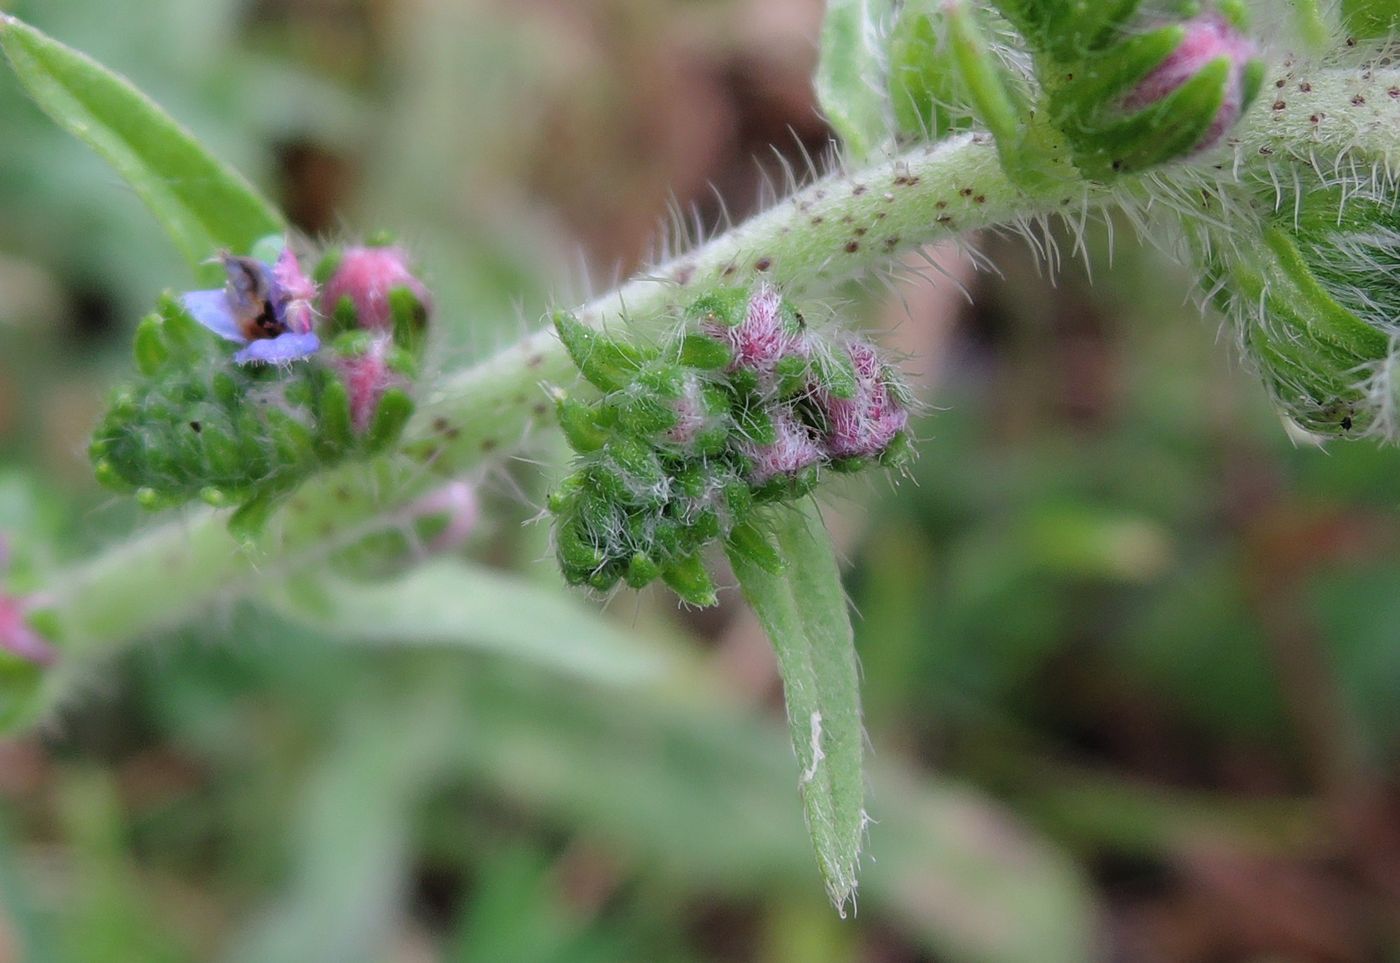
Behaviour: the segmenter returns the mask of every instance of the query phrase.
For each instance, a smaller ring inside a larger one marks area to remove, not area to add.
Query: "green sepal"
[[[233,504],[234,500],[229,493],[215,486],[206,486],[200,490],[199,495],[201,501],[213,508],[225,508]]]
[[[598,332],[579,322],[573,314],[559,310],[552,316],[555,329],[575,365],[587,380],[600,390],[607,392],[618,390],[630,382],[646,360],[646,355],[641,351]]]
[[[557,418],[566,440],[572,449],[581,454],[589,454],[601,450],[610,436],[599,423],[596,407],[578,401],[559,391],[555,397],[555,403]]]
[[[1074,141],[1076,165],[1087,178],[1105,179],[1120,174],[1138,172],[1185,155],[1199,143],[1217,116],[1224,101],[1231,68],[1228,58],[1221,57],[1206,65],[1192,78],[1163,99],[1123,120]]]
[[[626,582],[630,587],[639,589],[644,587],[652,582],[661,575],[661,568],[653,558],[643,552],[638,552],[633,554],[628,563],[625,575]]]
[[[1072,79],[1053,78],[1049,88],[1050,120],[1073,140],[1082,134],[1091,134],[1101,123],[1100,119],[1120,97],[1155,69],[1184,42],[1187,31],[1181,24],[1170,24],[1148,32],[1130,37],[1113,47],[1075,65]]]
[[[198,435],[199,444],[202,449],[205,468],[214,483],[222,487],[234,485],[244,469],[243,456],[239,445],[218,425],[205,422]]]
[[[746,318],[751,295],[749,289],[736,287],[721,289],[702,296],[690,305],[686,313],[687,319],[702,326],[716,324],[729,328],[738,327]]]
[[[324,380],[318,401],[318,413],[319,429],[316,448],[323,459],[335,459],[353,446],[354,437],[348,388],[340,378],[328,375]]]
[[[848,352],[840,351],[820,353],[813,361],[818,380],[825,392],[837,398],[849,400],[855,397],[858,389],[858,379],[854,364]]]
[[[699,607],[709,607],[718,603],[715,586],[699,554],[694,554],[665,566],[662,572],[662,579],[682,600]]]
[[[375,454],[389,449],[397,442],[415,407],[413,399],[402,388],[390,387],[385,390],[376,405],[364,438],[364,449],[369,454]]]
[[[393,325],[393,335],[395,344],[415,357],[421,353],[427,330],[429,314],[428,306],[409,288],[401,286],[390,290],[388,294],[388,302]]]
[[[231,515],[227,524],[228,531],[235,541],[246,548],[251,548],[266,527],[268,521],[284,499],[286,492],[279,489],[270,488],[259,492],[239,506]]]
[[[144,377],[155,377],[169,361],[171,353],[166,343],[162,329],[163,323],[159,315],[150,315],[141,321],[137,328],[133,343],[134,360],[138,370]]]
[[[913,461],[917,454],[912,436],[906,431],[901,431],[896,434],[879,456],[880,465],[887,468],[900,469],[905,467]]]
[[[757,445],[769,445],[776,442],[776,430],[770,417],[762,407],[755,405],[747,405],[739,408],[736,413],[737,430],[747,440]]]
[[[699,333],[690,333],[683,337],[679,352],[679,360],[682,365],[699,370],[718,371],[727,367],[733,362],[733,350],[729,345],[707,335]]]
[[[607,558],[600,548],[584,537],[584,531],[577,518],[559,527],[557,537],[556,552],[564,572],[572,584],[580,584],[607,562]]]
[[[773,575],[781,574],[785,566],[784,561],[777,551],[767,533],[750,520],[733,526],[725,543],[727,552],[744,558]]]

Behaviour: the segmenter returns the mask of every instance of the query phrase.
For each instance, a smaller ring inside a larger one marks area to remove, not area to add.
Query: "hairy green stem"
[[[552,414],[541,383],[573,383],[576,374],[552,331],[543,330],[432,387],[405,433],[407,454],[339,468],[308,482],[275,514],[264,534],[251,545],[240,545],[227,531],[221,513],[196,510],[145,532],[55,577],[49,595],[64,659],[46,678],[46,706],[57,703],[97,656],[189,617],[221,598],[236,598],[267,578],[295,579],[302,568],[384,525],[387,517],[448,475],[464,473],[519,446],[533,426]],[[1132,197],[1147,189],[1145,182],[1126,180],[1114,188],[1070,178],[1028,190],[1007,180],[990,137],[978,133],[918,147],[861,171],[830,175],[751,219],[581,308],[580,318],[596,327],[630,323],[663,325],[687,302],[710,287],[767,279],[795,297],[877,269],[910,250],[972,230],[1063,212],[1078,217],[1087,209]],[[1361,158],[1390,172],[1400,157],[1400,73],[1394,69],[1306,72],[1297,65],[1284,69],[1237,132],[1242,167],[1304,157],[1310,164],[1340,164],[1343,157]]]

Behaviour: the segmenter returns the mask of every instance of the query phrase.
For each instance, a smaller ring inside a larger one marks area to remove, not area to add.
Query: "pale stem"
[[[235,599],[268,578],[296,580],[299,571],[368,533],[388,514],[438,483],[515,449],[552,411],[540,384],[572,384],[576,374],[557,339],[546,328],[433,386],[406,431],[403,456],[342,467],[311,480],[277,513],[255,546],[241,546],[227,533],[223,513],[193,510],[138,535],[54,577],[50,593],[63,658],[45,677],[50,706],[70,688],[87,659],[189,618],[218,599]],[[904,252],[983,227],[1018,224],[1060,213],[1074,217],[1145,189],[1142,182],[1124,181],[1116,189],[1072,179],[1030,193],[1007,180],[988,136],[971,134],[913,148],[862,171],[830,175],[751,219],[579,309],[579,317],[595,326],[663,323],[700,292],[721,284],[743,285],[765,277],[793,296],[818,291],[891,263]],[[1400,150],[1400,70],[1311,71],[1294,66],[1279,71],[1236,133],[1236,156],[1241,170],[1291,157],[1317,164],[1316,157],[1361,156],[1389,171]]]

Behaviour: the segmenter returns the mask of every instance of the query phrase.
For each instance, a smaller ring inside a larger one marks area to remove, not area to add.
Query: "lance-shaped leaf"
[[[894,0],[829,0],[820,40],[820,58],[815,78],[815,87],[821,107],[853,158],[866,157],[885,140],[888,129],[887,108],[882,79],[885,73],[885,57],[882,39],[894,16]]]
[[[848,610],[833,547],[810,498],[797,509],[774,514],[773,531],[785,568],[777,575],[743,552],[730,551],[730,560],[749,603],[753,606],[775,649],[783,679],[790,730],[800,770],[799,782],[809,830],[830,897],[844,915],[846,902],[854,898],[865,822],[862,753],[863,746],[857,669]]]
[[[125,78],[13,17],[0,13],[0,45],[14,72],[34,100],[54,121],[94,149],[128,182],[197,270],[213,253],[224,248],[247,253],[261,237],[284,230],[283,217],[241,175],[215,158],[193,136]]]
[[[667,667],[666,655],[620,631],[595,612],[559,591],[480,566],[445,560],[422,566],[397,581],[384,584],[352,583],[330,578],[283,592],[273,603],[282,615],[343,640],[371,644],[413,644],[491,652],[535,663],[574,677],[616,685],[639,684],[653,679]]]

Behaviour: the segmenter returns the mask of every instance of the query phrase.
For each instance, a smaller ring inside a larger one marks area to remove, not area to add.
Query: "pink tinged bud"
[[[390,292],[405,287],[426,307],[430,306],[430,297],[424,284],[410,271],[405,253],[398,247],[353,247],[345,250],[334,272],[322,291],[322,312],[331,315],[344,298],[349,298],[355,309],[359,326],[364,329],[392,331],[394,323],[390,301]]]
[[[372,340],[362,355],[338,359],[337,366],[348,390],[353,427],[360,433],[367,431],[380,400],[389,388],[406,386],[406,380],[390,368],[387,358],[393,341],[390,335],[379,335]]]
[[[455,481],[429,493],[411,505],[408,511],[413,519],[440,517],[445,518],[445,525],[424,547],[426,551],[436,554],[452,551],[460,547],[475,531],[479,517],[479,504],[475,487],[464,481]]]
[[[709,420],[705,408],[701,385],[698,379],[691,375],[686,378],[682,394],[676,401],[674,407],[677,419],[676,423],[666,434],[666,440],[681,445],[690,445],[707,426]]]
[[[890,389],[886,368],[875,347],[867,342],[855,340],[846,345],[856,376],[856,390],[852,398],[840,398],[818,389],[816,398],[827,419],[826,445],[832,458],[859,457],[875,457],[885,451],[897,435],[907,427],[909,416],[908,410]]]
[[[784,409],[775,409],[769,412],[776,438],[771,444],[763,445],[747,442],[739,446],[752,463],[749,481],[753,484],[761,484],[775,477],[792,475],[822,462],[826,456],[809,428]]]
[[[39,665],[49,665],[56,659],[56,652],[50,643],[26,623],[25,616],[28,607],[23,599],[0,595],[0,650]]]
[[[318,294],[315,282],[304,273],[293,249],[289,245],[284,247],[273,269],[273,276],[282,297],[286,299],[284,310],[284,319],[290,331],[301,335],[313,331],[316,313],[313,305]]]
[[[1246,104],[1246,68],[1259,54],[1254,43],[1223,16],[1210,12],[1183,23],[1186,33],[1181,44],[1142,80],[1124,99],[1123,106],[1130,111],[1140,110],[1164,99],[1190,80],[1211,63],[1222,58],[1229,61],[1229,70],[1223,102],[1213,121],[1192,149],[1195,154],[1217,145],[1240,117]]]
[[[729,344],[734,356],[729,370],[744,368],[770,373],[782,358],[805,349],[804,340],[788,331],[783,314],[783,298],[776,288],[763,283],[755,292],[749,301],[745,317],[739,324],[731,326],[718,322],[710,322],[704,326],[705,334]]]

